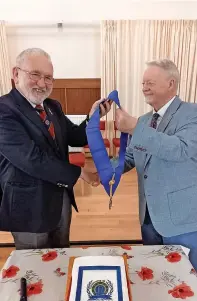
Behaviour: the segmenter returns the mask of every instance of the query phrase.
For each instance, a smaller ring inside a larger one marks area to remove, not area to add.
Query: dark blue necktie
[[[161,116],[157,113],[154,113],[152,117],[152,118],[150,126],[151,127],[156,129],[157,128],[157,124],[158,118]]]
[[[125,155],[127,144],[128,134],[124,133],[121,133],[120,142],[120,146],[118,162],[117,166],[113,167],[105,147],[104,143],[103,138],[100,131],[100,120],[99,105],[91,117],[86,128],[86,132],[87,136],[88,144],[91,154],[99,175],[101,182],[110,198],[110,202],[109,207],[111,210],[112,202],[112,198],[117,187],[120,181],[120,179],[124,169],[124,165]],[[115,90],[109,94],[108,99],[114,101],[120,109],[120,102],[118,96],[118,92]]]

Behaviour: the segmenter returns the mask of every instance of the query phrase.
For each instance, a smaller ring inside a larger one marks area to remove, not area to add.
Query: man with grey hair
[[[17,57],[16,65],[13,69],[13,76],[16,88],[12,89],[9,94],[0,97],[0,182],[1,186],[0,215],[0,230],[12,232],[17,249],[59,247],[65,247],[69,245],[69,233],[71,218],[71,204],[77,209],[73,192],[73,188],[79,177],[95,187],[100,183],[97,174],[69,163],[68,146],[82,147],[87,144],[86,129],[88,118],[78,126],[73,124],[64,114],[59,102],[49,98],[53,87],[53,66],[49,55],[41,49],[34,48],[25,50]],[[106,102],[105,106],[101,104],[102,99],[93,104],[89,117],[94,113],[96,107],[100,104],[102,118],[110,109],[110,104]]]
[[[195,269],[197,270],[197,105],[181,101],[177,95],[177,90],[180,78],[178,70],[173,61],[167,60],[153,61],[147,64],[147,68],[144,73],[142,87],[147,103],[151,105],[154,111],[140,117],[138,120],[123,110],[117,108],[116,115],[116,125],[119,130],[130,134],[130,141],[127,148],[125,159],[125,173],[135,167],[138,175],[139,197],[139,211],[143,243],[146,244],[158,245],[162,244],[169,245],[182,245],[190,249],[189,258]]]

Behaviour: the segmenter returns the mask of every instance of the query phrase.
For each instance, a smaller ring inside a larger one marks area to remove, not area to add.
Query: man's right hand
[[[100,180],[97,172],[92,172],[84,168],[82,168],[80,178],[81,178],[88,183],[95,187],[99,185],[100,184]]]

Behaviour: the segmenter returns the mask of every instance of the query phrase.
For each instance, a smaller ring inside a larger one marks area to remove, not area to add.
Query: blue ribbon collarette
[[[120,145],[119,154],[116,166],[113,166],[108,155],[103,139],[102,135],[100,131],[100,118],[99,105],[91,117],[86,128],[86,132],[87,136],[88,144],[92,157],[100,178],[102,184],[110,199],[109,205],[109,209],[111,209],[112,203],[112,198],[118,185],[119,185],[120,179],[124,169],[125,154],[127,145],[128,135],[127,133],[121,133],[120,140]],[[109,94],[107,99],[112,101],[120,108],[121,108],[117,90],[114,90]]]

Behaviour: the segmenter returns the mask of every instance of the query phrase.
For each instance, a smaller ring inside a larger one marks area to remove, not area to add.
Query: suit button
[[[144,175],[144,179],[147,179],[148,176],[146,175]]]

